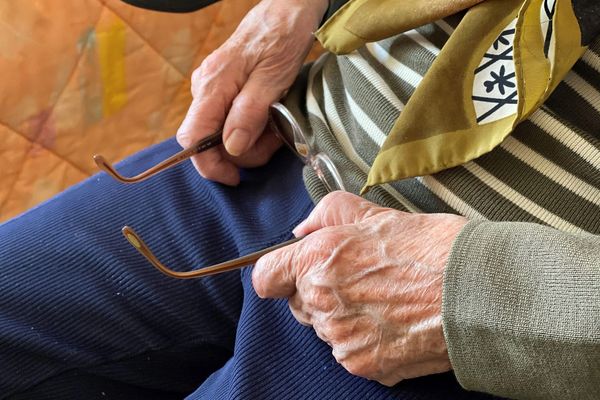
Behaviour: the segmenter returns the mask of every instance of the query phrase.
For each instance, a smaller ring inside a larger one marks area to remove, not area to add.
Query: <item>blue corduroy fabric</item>
[[[188,162],[135,186],[118,184],[105,174],[96,175],[44,204],[0,226],[0,399],[180,399],[188,396],[193,399],[409,399],[489,398],[483,395],[462,391],[451,373],[407,381],[390,388],[350,375],[336,363],[327,345],[319,340],[311,329],[298,324],[289,312],[286,300],[260,300],[252,289],[250,268],[191,281],[177,281],[158,272],[124,240],[119,231],[124,224],[131,224],[165,263],[181,271],[233,258],[291,238],[291,229],[306,217],[313,206],[302,184],[301,165],[290,153],[279,152],[267,166],[244,172],[240,187],[230,188],[202,180]],[[179,149],[172,139],[133,156],[118,166],[126,174],[132,174],[155,164]]]

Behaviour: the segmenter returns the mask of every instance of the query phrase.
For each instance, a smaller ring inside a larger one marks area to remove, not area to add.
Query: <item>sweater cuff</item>
[[[520,296],[521,287],[515,288],[510,286],[515,282],[510,282],[511,268],[506,265],[512,262],[511,244],[514,227],[507,223],[484,221],[469,221],[456,238],[451,251],[444,274],[442,305],[442,317],[444,334],[452,367],[459,383],[465,389],[506,396],[515,393],[510,389],[522,384],[518,371],[514,368],[510,345],[504,341],[512,341],[509,330],[511,315],[515,309],[514,304]]]
[[[483,377],[480,369],[481,355],[476,354],[481,347],[473,332],[469,331],[470,325],[465,326],[462,322],[466,317],[478,318],[472,313],[480,311],[476,294],[481,290],[481,280],[477,276],[477,264],[485,264],[487,260],[480,260],[479,256],[473,253],[474,248],[477,244],[475,238],[484,221],[470,221],[463,228],[455,240],[444,273],[442,304],[443,329],[449,356],[455,375],[462,387],[469,390],[476,390],[482,385],[478,383]],[[470,289],[476,284],[477,290],[471,293]]]
[[[598,327],[600,312],[600,270],[598,262],[600,251],[600,237],[587,234],[569,234],[534,223],[473,221],[465,226],[455,241],[445,270],[442,303],[442,316],[444,333],[450,359],[456,377],[463,388],[513,398],[565,399],[596,398],[600,373],[600,338]]]

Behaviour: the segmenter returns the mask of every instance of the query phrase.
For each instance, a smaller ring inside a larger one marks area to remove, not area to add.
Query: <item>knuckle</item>
[[[333,343],[338,343],[341,336],[340,328],[338,324],[327,321],[325,321],[318,326],[318,330],[321,334],[329,339]]]
[[[381,374],[380,368],[378,366],[376,361],[370,352],[361,351],[361,352],[342,350],[340,346],[334,344],[332,354],[338,363],[351,374],[357,376],[373,380],[374,379],[380,378]],[[348,348],[348,343],[345,343],[344,348]]]
[[[269,105],[259,96],[251,96],[243,94],[239,94],[233,102],[231,111],[241,116],[246,121],[249,117],[253,120],[266,120]]]
[[[290,310],[295,319],[301,324],[305,326],[311,326],[311,321],[310,314],[302,309],[302,307],[298,307],[295,303],[294,305],[291,301],[288,304]]]
[[[189,107],[187,112],[186,117],[195,117],[200,115],[203,107],[203,101],[201,100],[193,99]]]
[[[288,305],[292,311],[298,313],[302,312],[302,313],[306,312],[304,303],[301,297],[297,294],[295,294],[288,299]]]
[[[264,284],[264,280],[262,276],[258,271],[256,268],[252,271],[251,280],[252,278],[252,284],[257,295],[261,298],[265,298],[267,294],[266,289],[267,286]]]
[[[327,287],[317,286],[312,286],[306,293],[303,297],[305,297],[305,301],[309,306],[322,312],[330,312],[336,308],[337,302],[333,293],[332,289]]]
[[[194,70],[191,77],[191,89],[193,97],[203,97],[208,94],[213,95],[217,95],[220,93],[234,93],[240,90],[237,73],[238,69],[234,63],[235,58],[230,53],[224,49],[219,49],[206,57],[202,62],[199,67]]]
[[[368,379],[373,377],[373,371],[369,364],[359,360],[347,360],[341,361],[337,360],[350,374]]]
[[[210,180],[214,180],[218,179],[221,175],[221,171],[214,164],[199,162],[197,163],[198,167],[198,170],[201,176],[206,179]]]
[[[317,206],[320,213],[327,214],[333,213],[334,214],[344,214],[348,212],[348,210],[355,210],[361,203],[370,204],[363,199],[351,193],[340,191],[335,191],[328,194],[321,200]]]
[[[320,203],[324,208],[328,208],[334,206],[338,206],[340,202],[344,201],[347,197],[348,193],[340,191],[335,191],[330,193],[329,193],[322,199]]]
[[[311,235],[313,240],[317,241],[318,248],[326,249],[330,249],[337,246],[343,241],[345,235],[341,232],[339,230],[337,226],[332,226],[323,228],[316,232]]]
[[[193,87],[199,84],[201,80],[202,76],[202,66],[197,68],[192,72],[191,79],[192,87]]]
[[[216,73],[224,63],[226,58],[222,50],[218,49],[213,52],[206,57],[203,61],[198,69],[194,73],[198,72],[197,79],[204,75],[210,75]]]

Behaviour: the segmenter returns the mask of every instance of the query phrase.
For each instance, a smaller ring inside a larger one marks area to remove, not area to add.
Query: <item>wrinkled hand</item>
[[[296,236],[310,235],[301,241],[270,253],[259,260],[254,268],[252,277],[255,290],[260,297],[279,298],[288,297],[290,310],[299,322],[313,327],[319,337],[331,346],[336,360],[351,373],[391,386],[404,379],[447,371],[451,369],[442,329],[441,306],[443,272],[453,241],[466,222],[464,217],[447,214],[410,214],[378,206],[352,194],[335,192],[323,199],[308,218],[293,231]]]
[[[223,45],[205,59],[199,68],[192,74],[192,90],[193,100],[186,117],[177,133],[177,140],[182,147],[188,147],[198,140],[207,136],[222,128],[224,145],[193,157],[192,161],[201,175],[208,179],[231,185],[239,183],[239,167],[254,167],[266,163],[281,144],[273,133],[262,134],[266,124],[269,105],[280,99],[295,79],[314,41],[313,34],[328,6],[328,0],[263,0],[247,14],[234,33]]]

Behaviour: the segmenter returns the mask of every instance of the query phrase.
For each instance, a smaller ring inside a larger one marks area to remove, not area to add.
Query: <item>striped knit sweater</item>
[[[600,40],[596,40],[543,107],[537,111],[497,148],[472,162],[439,173],[375,187],[365,197],[382,205],[415,212],[449,212],[464,215],[471,220],[456,241],[445,274],[443,301],[444,330],[455,375],[465,388],[515,398],[598,398],[600,394],[600,220]],[[323,55],[299,81],[288,96],[287,104],[297,115],[315,147],[329,155],[338,167],[349,190],[357,194],[365,183],[368,171],[393,124],[457,23],[459,17],[452,17],[370,45],[346,56]],[[325,189],[311,169],[307,167],[304,172],[306,186],[315,202],[325,195]]]

